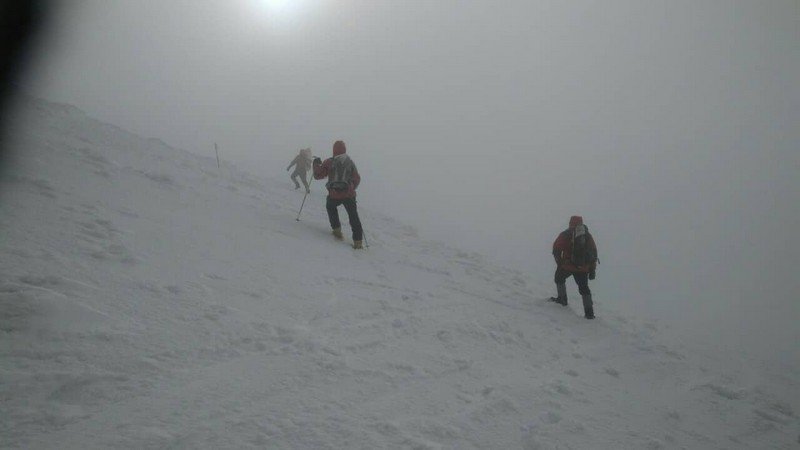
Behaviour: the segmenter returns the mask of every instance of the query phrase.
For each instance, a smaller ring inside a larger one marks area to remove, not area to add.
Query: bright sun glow
[[[236,0],[247,6],[243,11],[247,22],[253,27],[252,30],[260,30],[260,32],[264,32],[284,34],[290,34],[295,33],[298,28],[302,26],[304,18],[313,4],[317,3],[318,0]]]
[[[292,0],[260,0],[263,6],[270,12],[274,14],[283,13],[287,13],[291,8],[292,4]]]

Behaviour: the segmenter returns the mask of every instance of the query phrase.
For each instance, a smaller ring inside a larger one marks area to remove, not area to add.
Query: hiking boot
[[[595,318],[593,310],[593,305],[591,293],[587,295],[583,295],[582,297],[585,315],[585,319],[593,319]]]
[[[359,240],[357,240],[353,242],[353,248],[356,249],[363,249],[363,244],[362,246],[363,241]]]
[[[558,297],[551,297],[550,300],[563,306],[567,306],[568,302],[567,301],[566,284],[557,284],[557,289]]]
[[[338,240],[343,240],[343,235],[341,229],[342,228],[334,228],[332,231],[333,236]]]

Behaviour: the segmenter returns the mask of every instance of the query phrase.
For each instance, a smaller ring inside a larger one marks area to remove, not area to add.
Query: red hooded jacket
[[[313,168],[313,174],[315,179],[319,180],[328,177],[333,163],[333,158],[339,155],[346,153],[346,147],[343,141],[336,141],[333,146],[333,157],[329,158],[325,160],[322,164],[315,164]],[[338,200],[356,197],[356,189],[360,183],[360,176],[354,163],[349,189],[345,191],[335,191],[329,188],[328,187],[329,198]]]
[[[575,266],[571,264],[572,242],[572,233],[574,228],[578,225],[583,224],[583,220],[581,216],[571,216],[569,224],[569,228],[561,232],[553,244],[553,254],[559,267],[570,272],[582,272],[586,273],[591,272],[596,269],[596,261],[584,266]],[[597,250],[595,242],[589,232],[588,235],[588,244],[596,256]]]

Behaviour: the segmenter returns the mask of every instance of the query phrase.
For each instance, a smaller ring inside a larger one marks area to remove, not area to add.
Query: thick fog
[[[57,8],[22,88],[35,95],[75,105],[95,117],[210,157],[217,142],[222,157],[265,177],[287,177],[285,168],[300,148],[311,146],[316,155],[329,156],[333,141],[343,139],[364,178],[358,193],[368,240],[371,210],[386,212],[419,229],[421,238],[442,240],[527,273],[530,281],[552,286],[551,244],[573,214],[581,214],[598,242],[601,263],[593,289],[599,317],[606,307],[655,319],[689,339],[709,345],[745,349],[788,364],[800,362],[800,278],[797,274],[800,251],[800,4],[796,0],[574,1],[208,0],[70,0]],[[323,186],[315,181],[311,206],[321,208]],[[579,299],[573,281],[567,282],[573,301]]]

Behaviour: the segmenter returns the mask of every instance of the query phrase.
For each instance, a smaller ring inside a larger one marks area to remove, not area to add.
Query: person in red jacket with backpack
[[[347,212],[352,232],[353,248],[358,249],[363,248],[363,232],[356,206],[356,191],[361,179],[353,160],[346,153],[346,147],[344,141],[336,141],[333,146],[333,157],[327,159],[323,162],[318,157],[313,160],[313,174],[315,179],[329,178],[326,186],[328,193],[326,205],[333,236],[337,239],[343,239],[338,212],[338,206],[343,204]]]
[[[557,287],[558,296],[549,300],[567,306],[566,279],[572,276],[578,285],[583,302],[585,317],[589,319],[594,319],[592,295],[588,285],[588,280],[594,280],[597,261],[597,249],[593,238],[584,224],[581,216],[571,216],[569,223],[569,227],[559,234],[553,245],[553,254],[557,267],[555,274],[555,283]]]

